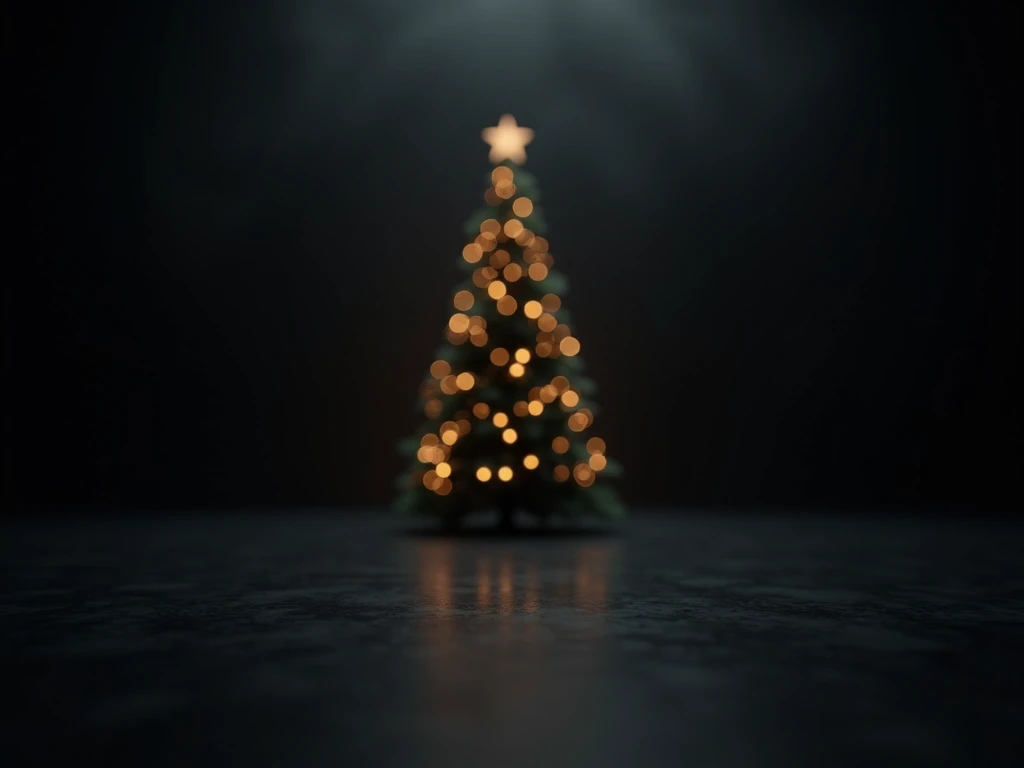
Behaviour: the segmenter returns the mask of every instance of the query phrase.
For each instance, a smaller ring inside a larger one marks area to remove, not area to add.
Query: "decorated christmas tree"
[[[450,525],[475,512],[498,511],[502,526],[511,526],[517,512],[539,518],[587,516],[618,517],[625,510],[608,481],[620,468],[607,456],[605,441],[594,433],[597,411],[594,382],[584,376],[579,342],[562,301],[568,280],[554,269],[534,178],[522,169],[533,133],[505,114],[497,126],[483,130],[493,166],[484,195],[485,205],[466,223],[467,240],[459,263],[468,278],[455,289],[442,343],[420,389],[419,412],[426,419],[415,435],[399,444],[413,464],[400,479],[399,510],[439,517]]]

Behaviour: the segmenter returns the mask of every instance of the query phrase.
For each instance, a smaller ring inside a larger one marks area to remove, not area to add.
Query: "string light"
[[[586,408],[582,408],[577,412],[581,415],[586,419],[586,426],[588,427],[592,425],[594,421],[594,416],[592,411]]]
[[[512,283],[516,282],[522,277],[523,273],[522,267],[517,263],[513,262],[506,265],[502,273],[503,276],[506,281]]]
[[[528,269],[529,277],[533,280],[538,282],[544,280],[548,274],[548,267],[542,263],[532,263]]]
[[[511,364],[508,369],[509,375],[514,378],[518,378],[524,375],[525,371],[525,367],[520,363],[516,362]]]
[[[552,441],[552,450],[557,454],[565,454],[569,449],[570,445],[568,439],[563,436],[557,436]]]
[[[488,467],[480,466],[476,471],[476,478],[481,482],[487,482],[491,479],[492,475],[491,471]]]
[[[541,388],[539,396],[542,401],[549,404],[553,402],[558,396],[558,390],[553,384],[549,384],[542,387]]]
[[[437,488],[434,489],[437,494],[443,496],[447,495],[451,492],[453,485],[450,478],[443,478]]]
[[[505,284],[501,280],[496,280],[490,283],[487,288],[488,294],[491,298],[496,300],[505,296],[507,291]]]
[[[542,296],[541,303],[544,309],[548,312],[554,312],[561,308],[561,299],[555,294],[549,293]]]
[[[513,472],[510,466],[503,466],[498,469],[498,477],[501,481],[506,482],[510,481],[513,476]]]
[[[538,357],[544,358],[550,356],[552,350],[552,346],[550,342],[544,342],[537,344],[535,351]]]
[[[539,459],[536,455],[532,454],[527,454],[523,459],[523,464],[525,468],[531,470],[536,469],[539,465]]]
[[[607,465],[607,458],[602,454],[593,454],[589,460],[589,466],[595,471],[602,471]]]
[[[483,233],[474,238],[474,243],[479,246],[482,252],[491,252],[496,246],[496,235],[488,233]]]
[[[544,407],[543,403],[539,400],[532,400],[528,405],[527,409],[529,414],[533,416],[539,416],[543,413]]]
[[[511,181],[502,179],[494,185],[494,191],[498,198],[505,200],[511,198],[515,193],[515,187]]]
[[[497,301],[496,306],[499,313],[504,316],[510,316],[514,314],[518,305],[515,299],[509,295],[504,295]]]
[[[568,425],[571,430],[575,432],[582,432],[587,426],[587,420],[585,415],[578,413],[576,413],[568,418]]]
[[[489,265],[498,270],[504,269],[503,268],[510,263],[510,256],[507,250],[499,249],[492,253],[489,259]]]
[[[588,464],[580,462],[576,464],[574,468],[573,473],[577,483],[582,487],[588,487],[593,484],[595,478],[595,474]]]
[[[512,208],[515,215],[521,218],[526,218],[533,212],[533,203],[527,197],[521,197],[514,201]]]
[[[473,387],[475,383],[475,378],[472,373],[466,372],[462,372],[456,378],[456,383],[458,390],[467,391]]]
[[[473,294],[467,290],[461,290],[455,294],[453,302],[456,309],[465,312],[472,308],[474,301]]]
[[[477,329],[471,329],[470,341],[474,346],[479,347],[487,346],[488,336],[484,331]]]
[[[429,490],[436,490],[436,488],[440,486],[442,478],[439,478],[435,470],[431,469],[425,472],[422,479],[423,485]]]
[[[524,364],[528,363],[531,357],[530,351],[525,348],[520,348],[516,350],[514,357],[518,363]]]
[[[546,313],[539,315],[538,322],[538,327],[542,332],[551,333],[557,327],[557,320],[553,315]]]
[[[553,378],[550,385],[553,386],[558,394],[560,394],[571,387],[569,381],[565,376],[560,375]]]
[[[442,442],[447,445],[454,445],[458,438],[458,433],[457,428],[451,429],[444,430],[441,434]]]
[[[561,404],[569,408],[572,408],[578,405],[579,401],[579,395],[575,391],[569,390],[561,394]]]
[[[521,418],[527,416],[529,413],[529,407],[527,401],[517,401],[513,407],[513,413],[517,416]]]
[[[465,333],[469,327],[469,317],[462,313],[457,313],[452,315],[448,323],[450,330],[456,333]]]
[[[503,228],[505,235],[513,239],[523,231],[524,227],[521,221],[513,218],[508,220],[505,224]]]
[[[509,362],[510,356],[507,350],[498,346],[490,352],[489,358],[492,363],[493,364],[500,367],[505,365]]]
[[[518,437],[517,432],[511,428],[506,428],[502,433],[502,438],[505,443],[510,444],[515,443]]]
[[[580,343],[575,337],[567,336],[560,341],[559,345],[559,349],[561,353],[567,356],[575,356],[580,350]]]
[[[532,244],[535,238],[535,234],[528,228],[524,228],[520,234],[515,237],[515,242],[522,247],[527,247]]]
[[[500,412],[496,412],[492,419],[494,426],[498,428],[502,428],[506,427],[509,421],[507,414]]]
[[[485,419],[489,416],[490,409],[487,403],[481,402],[477,402],[473,407],[472,411],[474,416],[475,416],[479,419]]]
[[[481,223],[480,228],[480,234],[486,234],[497,235],[501,230],[501,225],[495,218],[488,218]]]
[[[462,255],[465,261],[472,264],[481,261],[483,250],[480,244],[474,241],[473,243],[469,243],[463,248]]]
[[[605,441],[598,437],[592,437],[587,441],[586,446],[587,451],[592,454],[601,454],[605,453],[606,447]]]
[[[567,466],[563,465],[558,465],[554,468],[553,473],[554,479],[558,482],[565,482],[570,477],[570,472]]]
[[[536,319],[540,317],[543,311],[543,308],[540,302],[535,300],[529,300],[524,305],[524,313],[528,319]]]
[[[450,364],[444,360],[435,360],[430,367],[430,372],[434,379],[441,380],[451,372]]]
[[[461,418],[456,422],[458,430],[460,436],[464,436],[471,431],[471,422],[465,418]]]
[[[448,375],[443,378],[440,383],[440,388],[443,393],[447,395],[455,394],[458,390],[457,379],[454,375]]]
[[[491,172],[491,180],[494,185],[501,181],[512,181],[514,177],[514,172],[507,166],[499,165]]]
[[[436,472],[438,477],[445,478],[450,476],[451,472],[451,465],[446,462],[439,462],[436,467]]]
[[[486,288],[491,281],[484,272],[482,268],[479,268],[473,271],[472,280],[475,286],[479,288]]]

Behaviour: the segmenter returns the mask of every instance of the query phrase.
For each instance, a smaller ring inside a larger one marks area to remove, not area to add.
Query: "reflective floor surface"
[[[507,537],[430,535],[383,514],[340,514],[319,510],[266,514],[213,513],[7,524],[0,545],[0,636],[7,715],[1,722],[5,749],[20,764],[66,760],[124,765],[367,766],[985,766],[1011,764],[1024,755],[1024,530],[1009,523],[879,517],[686,513],[639,516],[611,531]]]

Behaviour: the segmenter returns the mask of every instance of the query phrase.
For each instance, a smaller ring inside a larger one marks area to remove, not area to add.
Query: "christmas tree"
[[[607,457],[605,441],[592,432],[597,412],[594,381],[584,377],[578,338],[572,333],[571,320],[561,301],[567,289],[566,277],[554,270],[534,178],[521,169],[533,133],[505,114],[497,126],[483,130],[493,166],[484,195],[485,205],[466,224],[467,243],[458,262],[469,278],[456,287],[442,345],[420,389],[419,410],[426,420],[416,434],[399,445],[413,465],[400,479],[399,510],[436,516],[453,525],[472,512],[498,511],[502,526],[511,526],[517,511],[545,520],[558,516],[622,516],[625,510],[607,479],[620,471],[616,463]]]

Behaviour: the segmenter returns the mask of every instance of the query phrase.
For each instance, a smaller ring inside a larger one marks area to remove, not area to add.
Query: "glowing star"
[[[489,158],[492,163],[497,164],[507,159],[517,164],[523,164],[526,159],[525,146],[531,142],[534,137],[533,129],[519,127],[511,114],[505,114],[500,119],[496,127],[485,128],[482,132],[482,139],[491,146]]]

